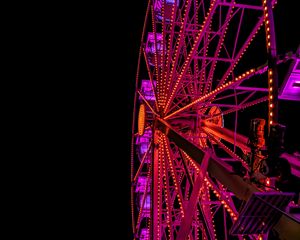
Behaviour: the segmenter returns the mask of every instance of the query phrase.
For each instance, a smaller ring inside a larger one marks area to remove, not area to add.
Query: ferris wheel
[[[281,229],[288,220],[288,216],[280,215],[274,209],[283,211],[293,197],[290,193],[284,194],[275,187],[272,175],[270,153],[264,154],[266,143],[265,136],[273,137],[275,131],[280,134],[283,127],[278,124],[278,74],[277,66],[280,62],[277,57],[273,13],[273,9],[276,5],[276,0],[149,0],[145,16],[137,69],[132,131],[131,168],[131,199],[133,234],[136,239],[267,239],[273,227],[286,236],[294,236],[299,233],[299,222],[290,220],[289,225],[296,228],[287,233]],[[274,149],[280,145],[268,140]]]

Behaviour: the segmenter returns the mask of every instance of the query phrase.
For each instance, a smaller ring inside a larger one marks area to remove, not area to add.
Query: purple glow
[[[150,80],[142,80],[141,85],[141,86],[140,90],[143,95],[144,96],[146,100],[151,101],[155,101],[155,95],[152,89],[151,83]],[[156,81],[153,81],[154,87],[156,86]],[[139,97],[140,100],[143,100],[141,99],[143,98]]]
[[[143,142],[145,143],[141,143],[140,148],[140,150],[141,154],[142,154],[146,153],[149,143],[150,142]]]
[[[139,151],[142,156],[146,153],[150,143],[150,140],[152,136],[152,131],[149,129],[145,130],[145,131],[143,136],[139,136],[136,140],[136,144],[139,145]],[[146,156],[145,163],[149,163],[151,160],[151,154],[149,154]],[[140,160],[142,159],[140,158],[139,158]]]
[[[145,210],[150,210],[151,204],[151,199],[150,194],[147,194],[145,200],[143,208]],[[143,199],[143,194],[140,195],[140,199],[139,203],[140,207],[141,207]]]
[[[137,180],[135,192],[143,193],[145,190],[147,182],[147,177],[145,176],[139,176]],[[151,179],[149,179],[148,188],[148,192],[150,191],[150,187]]]
[[[283,153],[281,156],[281,157],[287,159],[291,166],[291,170],[292,174],[300,178],[300,158],[299,154],[295,153],[292,155],[287,153]]]
[[[138,239],[143,240],[150,240],[150,234],[149,229],[145,228],[143,228],[142,230],[141,228],[140,238]]]
[[[148,33],[148,34],[146,46],[146,51],[147,55],[149,53],[154,54],[156,50],[155,47],[155,37],[153,33],[151,32]],[[162,46],[162,34],[160,33],[156,33],[157,49],[158,51],[162,51],[163,47]]]
[[[166,1],[164,8],[165,19],[168,23],[170,20],[170,19],[172,12],[172,8],[175,2],[175,0],[166,0],[165,3]],[[156,14],[156,18],[160,21],[162,21],[162,17],[161,12],[162,5],[164,0],[156,0],[154,4],[154,10]],[[179,4],[179,0],[176,1],[176,6],[180,5]]]
[[[145,51],[150,65],[153,66],[155,66],[155,58],[154,54],[156,53],[158,60],[158,64],[160,63],[160,59],[163,51],[163,47],[162,34],[160,33],[156,33],[156,47],[155,44],[155,35],[151,32],[149,32],[147,38],[146,47]],[[157,53],[156,51],[157,48]]]
[[[279,94],[279,99],[289,100],[300,101],[300,58],[299,58],[294,61],[289,70],[285,80],[281,88],[281,90]]]

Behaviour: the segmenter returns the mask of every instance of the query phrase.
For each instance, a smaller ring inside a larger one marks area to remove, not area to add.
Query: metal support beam
[[[235,132],[225,128],[223,128],[212,123],[207,121],[204,121],[204,130],[212,134],[217,137],[219,137],[232,144],[234,144],[240,148],[245,152],[250,152],[251,150],[249,146],[247,144],[248,138],[240,134],[235,133]]]
[[[266,37],[268,57],[268,74],[269,96],[269,113],[268,130],[268,134],[270,134],[270,126],[274,123],[278,123],[278,73],[276,61],[277,61],[277,50],[276,48],[274,18],[273,19],[272,0],[267,0],[265,5],[266,9],[264,12],[265,16],[265,21]]]
[[[210,156],[207,169],[211,176],[217,179],[240,199],[247,201],[254,192],[260,191],[256,186],[250,183],[243,180],[243,178],[233,173],[231,167],[227,164],[221,162],[214,158],[215,157]],[[184,151],[201,167],[201,164],[204,157],[204,152],[195,145],[182,136],[173,129],[171,127],[168,123],[161,119],[157,118],[155,122],[155,128],[162,132],[170,139],[180,148]],[[297,239],[300,235],[300,224],[290,219],[283,215],[275,226],[274,229],[278,232],[280,239]]]
[[[205,174],[207,169],[208,163],[210,156],[207,152],[202,160],[201,169],[201,170],[194,184],[193,188],[189,202],[187,206],[186,213],[183,218],[180,227],[177,237],[177,240],[186,239],[190,231],[190,229],[197,205],[199,198],[201,190],[202,184],[204,181]]]
[[[242,200],[248,200],[253,192],[260,191],[256,186],[250,183],[246,182],[239,176],[233,174],[232,167],[225,163],[219,161],[211,156],[208,165],[207,171],[214,177],[218,179],[221,183],[229,188],[229,190],[233,192],[236,196]],[[202,160],[204,157],[204,152],[194,144],[182,136],[173,129],[172,129],[170,125],[163,120],[157,118],[155,124],[155,128],[161,131],[170,139],[180,148],[184,151],[201,167]]]
[[[152,167],[153,165],[152,172],[153,173],[152,176],[153,176],[152,183],[152,194],[153,198],[152,205],[152,212],[151,210],[152,216],[151,215],[152,220],[151,237],[151,239],[156,239],[157,237],[160,225],[158,223],[159,216],[158,215],[158,204],[159,200],[158,191],[159,186],[158,185],[158,174],[159,176],[158,167],[158,152],[159,150],[157,144],[159,138],[158,133],[158,131],[154,131],[154,151],[153,162]]]
[[[232,62],[233,60],[229,58],[222,58],[216,57],[200,56],[196,56],[195,59],[206,60],[218,61],[225,62]]]

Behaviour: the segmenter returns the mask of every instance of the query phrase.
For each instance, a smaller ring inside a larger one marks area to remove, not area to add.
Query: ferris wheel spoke
[[[171,66],[172,66],[170,70],[169,78],[168,82],[171,83],[172,79],[173,79],[176,68],[182,45],[184,42],[184,36],[185,28],[187,23],[189,10],[191,5],[191,0],[187,0],[186,4],[185,4],[183,12],[184,12],[183,21],[181,21],[180,28],[179,36],[177,37],[175,50]]]
[[[215,194],[229,214],[232,219],[232,221],[236,221],[239,214],[237,210],[231,197],[231,196],[230,192],[224,191],[226,190],[219,187],[208,177],[206,178],[208,186],[212,189],[213,193]],[[223,185],[219,183],[219,185],[220,185],[222,186]]]
[[[217,94],[222,92],[232,87],[232,86],[249,78],[255,74],[254,71],[256,70],[252,69],[249,71],[248,71],[245,73],[236,78],[235,81],[231,82],[229,82],[217,88],[213,91],[196,99],[190,103],[172,113],[163,118],[166,120],[173,116],[201,102],[203,102],[216,96]]]
[[[198,94],[198,85],[199,85],[198,81],[199,77],[197,76],[198,68],[198,60],[196,59],[193,60],[193,65],[191,67],[194,73],[193,79],[197,80],[192,82],[194,83],[191,86],[191,92],[195,94]],[[191,20],[192,24],[195,24],[193,25],[197,26],[199,19],[198,13],[197,15],[196,13]],[[197,13],[199,12],[199,5],[197,0],[195,0],[194,3],[194,11]]]
[[[166,45],[167,31],[166,27],[165,8],[165,2],[163,2],[161,8],[161,13],[162,17],[161,22],[162,40],[162,52],[160,60],[160,76],[158,76],[158,82],[161,88],[162,100],[162,105],[165,105],[166,98],[168,86],[165,81],[165,76],[167,65],[165,65],[165,53],[167,52]],[[177,4],[173,4],[173,8],[175,5]]]
[[[171,12],[172,12],[170,20],[170,32],[168,40],[167,53],[166,65],[165,69],[166,69],[165,73],[164,78],[166,82],[166,86],[169,87],[170,83],[169,81],[170,69],[171,71],[170,66],[171,58],[173,54],[173,48],[174,50],[173,41],[175,33],[174,29],[175,27],[175,23],[176,11],[178,11],[177,6],[177,4],[174,4],[173,3]]]
[[[168,163],[171,171],[171,175],[175,184],[175,189],[178,195],[177,194],[180,206],[181,204],[182,210],[181,208],[183,217],[185,214],[185,209],[183,203],[183,195],[182,191],[180,187],[180,182],[178,178],[178,176],[175,171],[174,161],[171,159],[173,159],[172,152],[170,148],[169,143],[165,135],[164,134],[163,141],[164,139],[164,144],[166,152]]]
[[[205,83],[206,66],[208,66],[211,61],[210,59],[206,59],[207,55],[208,47],[210,42],[214,37],[215,36],[211,36],[209,39],[211,27],[210,26],[204,35],[203,40],[203,47],[194,57],[195,60],[198,61],[198,59],[202,60],[201,61],[201,68],[199,72],[199,85],[197,89],[197,95],[201,93],[203,89]],[[205,16],[205,10],[204,8],[203,11],[203,16]],[[205,59],[203,59],[198,58],[198,56],[201,56]],[[204,3],[202,6],[204,7]],[[215,35],[216,37],[216,34]]]
[[[263,7],[261,6],[250,6],[249,4],[248,9],[250,9],[255,10],[261,12],[261,16],[258,21],[249,35],[247,39],[240,49],[238,53],[235,55],[234,55],[236,50],[237,42],[237,40],[240,34],[240,27],[239,25],[238,29],[235,42],[234,43],[234,49],[232,55],[232,59],[234,59],[233,63],[232,63],[223,76],[218,86],[223,84],[224,81],[226,81],[230,74],[233,70],[241,58],[245,51],[247,49],[253,38],[258,31],[262,25],[264,20],[263,13]],[[236,7],[240,7],[243,8],[243,12],[245,8],[246,10],[245,6],[238,6],[236,3],[235,5]],[[274,6],[276,2],[275,0],[273,1],[272,2],[272,6]],[[243,19],[241,15],[240,22],[241,23]]]
[[[243,110],[250,107],[254,106],[254,105],[262,103],[267,101],[268,100],[268,96],[264,96],[266,97],[262,97],[246,103],[240,104],[238,107],[238,110]],[[237,109],[230,109],[226,111],[222,114],[225,115],[231,113],[237,110]]]
[[[213,217],[213,214],[211,210],[210,197],[209,188],[207,183],[205,181],[205,186],[203,190],[203,195],[202,193],[201,200],[202,202],[201,207],[203,214],[203,218],[208,230],[208,234],[210,239],[214,239],[216,238],[215,229],[214,225],[212,221]]]
[[[238,36],[240,35],[240,27],[239,25],[234,45],[234,49],[232,54],[232,58],[233,60],[226,72],[224,74],[217,87],[223,84],[228,78],[231,73],[238,63],[245,51],[247,49],[253,38],[258,31],[262,25],[264,20],[263,16],[261,16],[249,35],[247,39],[242,46],[236,55],[234,55],[236,50]],[[261,6],[257,9],[256,7],[254,8],[250,8],[248,9],[253,9],[260,11],[264,9]],[[242,22],[243,18],[241,18],[245,15],[242,15],[240,19],[240,23]],[[272,6],[274,6],[275,2],[276,1],[273,1]],[[236,7],[237,7],[236,3],[235,6]],[[263,13],[264,12],[260,13],[263,14]],[[244,7],[243,10],[245,9]]]
[[[195,199],[195,195],[197,188],[196,184],[201,183],[199,182],[201,176],[200,174],[200,169],[193,163],[191,158],[184,152],[178,148],[177,151],[180,157],[181,161],[184,166],[185,172],[190,184],[181,186],[186,192],[190,185],[193,188],[189,191],[193,191],[190,195],[188,190],[188,192],[184,193],[184,198],[190,200],[186,200],[186,204],[188,204],[186,208],[187,213],[186,214],[187,217],[183,218],[179,227],[179,231],[177,233],[177,239],[182,239],[182,235],[180,238],[181,233],[185,228],[184,235],[192,236],[193,231],[198,231],[195,229],[200,228],[203,234],[207,235],[206,236],[207,239],[209,235],[211,239],[215,239],[213,232],[209,230],[210,222],[206,223],[212,216],[208,215],[204,216],[204,211],[201,205],[201,202],[199,198]],[[186,223],[192,219],[190,218],[194,216],[197,215],[198,221],[203,221],[201,222],[206,224],[204,226],[199,223],[193,223],[197,225],[192,225]],[[195,210],[188,213],[189,210],[194,203]],[[193,181],[192,178],[197,178],[197,180]],[[189,226],[193,227],[189,231]],[[201,170],[205,173],[204,169]],[[195,212],[197,208],[198,212]],[[186,226],[183,229],[182,226]],[[213,226],[211,226],[211,229],[213,229]],[[185,221],[185,223],[182,222]],[[177,168],[180,166],[176,167]]]
[[[180,83],[184,75],[187,71],[195,53],[206,31],[210,24],[210,22],[213,16],[219,2],[219,0],[213,0],[210,6],[210,9],[206,17],[207,17],[201,29],[197,34],[195,40],[191,49],[189,52],[188,56],[185,60],[183,64],[183,66],[179,75],[173,86],[173,88],[170,95],[169,94],[168,100],[165,107],[164,108],[164,113],[166,113],[167,112],[170,105],[173,100],[178,89]]]
[[[155,78],[157,82],[156,89],[156,101],[158,106],[158,110],[160,110],[165,103],[166,99],[166,85],[164,79],[164,71],[165,65],[164,67],[165,51],[166,51],[165,46],[165,39],[166,35],[165,26],[164,21],[165,23],[164,13],[163,8],[164,10],[164,3],[162,6],[162,37],[160,37],[160,41],[163,41],[158,45],[158,37],[156,17],[153,5],[151,6],[152,20],[152,29],[154,41],[154,52],[153,50],[154,56],[155,74]],[[158,56],[159,54],[160,58]]]
[[[199,218],[204,224],[203,229],[202,227],[203,234],[205,234],[207,238],[211,239],[215,239],[214,227],[212,223],[211,224],[212,214],[209,205],[205,203],[210,201],[209,200],[209,195],[205,186],[202,186],[205,188],[202,188],[201,197],[198,198],[198,204]],[[190,164],[190,168],[194,169],[194,172],[196,172],[195,179],[199,174],[200,172],[200,168],[196,165],[194,161],[188,154],[181,150],[179,151],[182,151],[183,157]],[[205,177],[204,179],[204,184],[206,184]],[[192,186],[194,185],[193,183]]]
[[[232,56],[235,56],[235,52],[236,50],[237,44],[239,37],[240,32],[242,23],[243,22],[243,18],[245,9],[243,7],[241,13],[239,21],[239,23],[236,36],[234,42],[234,47],[232,52]]]
[[[160,79],[160,70],[159,72],[160,68],[158,66],[159,62],[158,64],[158,58],[157,54],[158,56],[157,41],[157,35],[156,26],[155,15],[154,10],[152,5],[151,7],[152,24],[152,28],[154,39],[154,50],[155,48],[154,55],[155,71],[156,79],[159,80]],[[159,84],[159,82],[158,80],[158,84]]]
[[[179,150],[179,154],[182,160],[183,165],[186,173],[187,174],[187,178],[192,188],[194,184],[194,182],[192,178],[192,174],[188,166],[188,162],[189,160],[187,154],[180,149]]]
[[[164,176],[165,183],[164,181],[166,201],[167,215],[167,223],[169,230],[169,235],[170,233],[169,239],[173,239],[174,238],[173,233],[173,231],[171,223],[173,222],[172,218],[173,212],[173,203],[170,191],[170,186],[169,181],[170,177],[168,171],[168,166],[167,161],[164,161],[164,168],[163,166],[164,172]]]
[[[251,42],[254,36],[258,31],[262,25],[264,20],[263,17],[261,17],[249,35],[247,39],[236,55],[232,57],[233,60],[217,86],[218,87],[220,86],[226,81],[233,70],[238,63],[245,51]]]
[[[234,90],[238,90],[238,92],[230,95],[226,95],[218,98],[215,97],[216,95],[204,101],[209,103],[213,101],[221,100],[225,99],[229,97],[236,96],[240,94],[249,93],[249,95],[237,105],[240,105],[237,107],[242,109],[246,108],[249,104],[245,104],[255,93],[260,92],[266,92],[270,91],[266,88],[248,87],[240,86],[243,81],[239,81],[231,87]],[[262,74],[267,71],[267,67],[263,66],[261,66],[257,68],[251,76],[256,76],[254,75]],[[262,102],[263,99],[266,99],[264,97],[262,98],[257,100],[258,103]],[[236,80],[239,79],[245,75],[243,74],[236,78]],[[253,105],[257,104],[254,102],[257,102],[256,101],[253,101]],[[224,91],[228,89],[226,88],[225,88]],[[251,103],[250,106],[252,106]]]
[[[250,148],[247,143],[248,142],[248,138],[242,135],[228,129],[221,127],[218,126],[218,125],[211,123],[207,121],[203,121],[204,125],[203,129],[207,132],[208,132],[217,138],[220,138],[228,142],[237,146],[245,152],[250,152]],[[236,138],[236,142],[235,140]]]
[[[225,35],[225,32],[230,21],[235,15],[238,11],[234,13],[229,15],[225,20],[222,26],[220,26],[219,31],[212,33],[210,30],[210,26],[206,31],[203,38],[203,42],[204,46],[195,54],[200,56],[196,56],[192,57],[196,60],[197,59],[203,59],[201,69],[199,74],[200,76],[201,82],[205,81],[205,70],[208,65],[212,62],[221,61],[232,61],[231,58],[226,59],[224,58],[211,57],[207,57],[207,50],[210,45],[211,42],[218,36],[223,34]],[[225,36],[224,36],[219,38],[218,47],[219,48],[221,46]],[[219,52],[220,48],[217,52],[216,50],[216,55],[220,53]],[[199,88],[202,89],[202,84],[200,84]],[[231,13],[232,9],[232,8],[227,12]],[[212,36],[208,38],[208,37],[211,33],[213,35]],[[206,59],[211,61],[208,62],[204,60],[206,60]],[[214,71],[210,71],[210,75],[212,72]],[[197,92],[199,92],[199,89],[197,89]]]
[[[209,103],[212,103],[217,102],[221,100],[225,100],[225,99],[227,100],[231,98],[236,97],[236,96],[245,94],[249,91],[238,91],[240,92],[235,91],[236,89],[236,88],[234,85],[233,88],[234,92],[226,94],[225,96],[221,96],[217,97],[217,95],[214,95],[214,97],[210,98],[205,101],[205,105]],[[227,90],[231,90],[232,89],[228,88],[227,89],[222,92],[222,91],[219,93],[223,93]],[[225,103],[226,104],[222,104],[225,106],[230,105]],[[234,105],[236,106],[237,104],[235,103]],[[222,106],[221,104],[220,106]]]
[[[188,204],[186,208],[186,213],[180,226],[177,238],[180,239],[185,239],[189,233],[190,227],[197,205],[198,199],[200,195],[200,191],[203,183],[204,178],[204,174],[206,171],[208,165],[208,161],[210,156],[207,152],[203,158],[201,166],[201,170],[197,178],[194,183],[193,189]]]
[[[157,136],[155,142],[157,142],[157,147],[154,151],[154,155],[158,156],[158,161],[155,161],[157,165],[157,169],[154,169],[154,173],[158,178],[154,178],[154,197],[156,197],[156,201],[154,198],[154,220],[153,224],[155,224],[155,236],[160,236],[163,238],[164,235],[172,236],[175,232],[174,225],[178,225],[178,216],[183,217],[184,215],[183,193],[181,191],[180,181],[179,176],[177,170],[177,166],[174,165],[174,157],[169,148],[167,140],[164,135],[155,130]],[[160,217],[158,213],[165,215],[165,217]],[[178,199],[177,206],[175,203]]]
[[[220,36],[218,42],[213,58],[215,59],[217,58],[219,54],[224,41],[226,35],[226,31],[230,22],[229,20],[232,18],[231,14],[232,16],[233,5],[231,5],[228,10],[226,16],[225,20],[225,24],[223,25],[221,30],[219,30],[220,32]],[[206,94],[208,90],[209,85],[210,86],[213,79],[213,75],[215,70],[216,64],[217,63],[216,60],[213,60],[211,67],[209,71],[206,83],[204,89],[203,94]],[[220,14],[221,12],[221,6],[220,8]],[[231,4],[233,2],[232,0]]]
[[[198,203],[199,219],[203,222],[202,231],[206,236],[205,237],[209,239],[215,239],[214,227],[212,223],[211,224],[212,215],[210,211],[210,208],[208,204],[205,204],[205,202],[209,202],[209,197],[206,191],[206,187],[204,185],[202,188],[201,197],[198,198]],[[199,174],[200,170],[196,165],[192,159],[183,151],[181,150],[182,151],[184,156],[188,161],[191,164],[191,168],[195,169],[198,175]],[[206,184],[205,182],[204,180],[204,184]]]
[[[259,98],[249,102],[244,103],[246,102],[241,103],[237,106],[235,106],[232,108],[225,110],[218,114],[212,116],[206,117],[205,116],[205,120],[209,120],[216,117],[223,115],[224,116],[235,112],[239,110],[243,110],[253,106],[257,104],[259,104],[268,101],[268,96],[264,96],[264,97]],[[203,109],[206,109],[204,106]],[[254,93],[253,94],[254,96]]]
[[[204,104],[201,107],[200,103],[199,105],[201,108],[205,108],[209,107],[216,106],[224,108],[230,108],[229,111],[234,110],[238,110],[247,108],[247,107],[255,105],[257,101],[257,103],[261,103],[266,97],[263,97],[250,102],[250,101],[257,92],[268,92],[268,89],[262,88],[257,88],[239,87],[235,87],[233,88],[234,92],[230,94],[224,96],[216,97],[215,98],[206,100]],[[233,99],[234,97],[236,101],[233,103],[220,103],[221,100],[223,100],[227,99],[228,101]],[[240,100],[236,99],[238,98],[236,97],[240,95],[245,95],[244,99]],[[223,113],[226,112],[225,110]],[[235,91],[238,90],[240,91]]]
[[[249,172],[250,170],[249,165],[239,156],[230,149],[224,144],[221,141],[221,140],[215,137],[211,134],[210,133],[205,131],[206,134],[208,135],[209,139],[215,142],[230,156],[235,160],[240,161],[245,169]]]

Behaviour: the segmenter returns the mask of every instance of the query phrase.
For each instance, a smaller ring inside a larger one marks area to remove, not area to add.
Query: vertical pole
[[[234,136],[234,153],[236,153],[236,135],[237,131],[238,117],[238,109],[236,109],[235,114],[235,121]],[[235,105],[237,108],[238,103],[237,105],[238,101],[237,100],[236,89],[234,89],[235,99]]]
[[[264,14],[264,18],[266,33],[266,39],[268,58],[268,85],[269,89],[268,120],[269,118],[268,125],[268,136],[270,133],[270,126],[274,124],[274,123],[278,123],[278,74],[276,62],[276,58],[277,54],[276,45],[274,20],[272,6],[272,0],[263,0]]]
[[[223,240],[228,240],[228,236],[227,238],[228,234],[227,231],[226,216],[226,211],[224,207],[223,208],[223,214],[224,228],[224,233],[225,239]]]
[[[153,141],[154,146],[153,147],[154,151],[153,155],[152,172],[152,197],[153,195],[152,204],[151,218],[152,220],[151,235],[151,239],[157,239],[158,233],[158,204],[159,200],[158,189],[159,188],[158,183],[158,177],[159,173],[158,169],[159,159],[159,140],[158,131],[153,128],[154,142]]]

